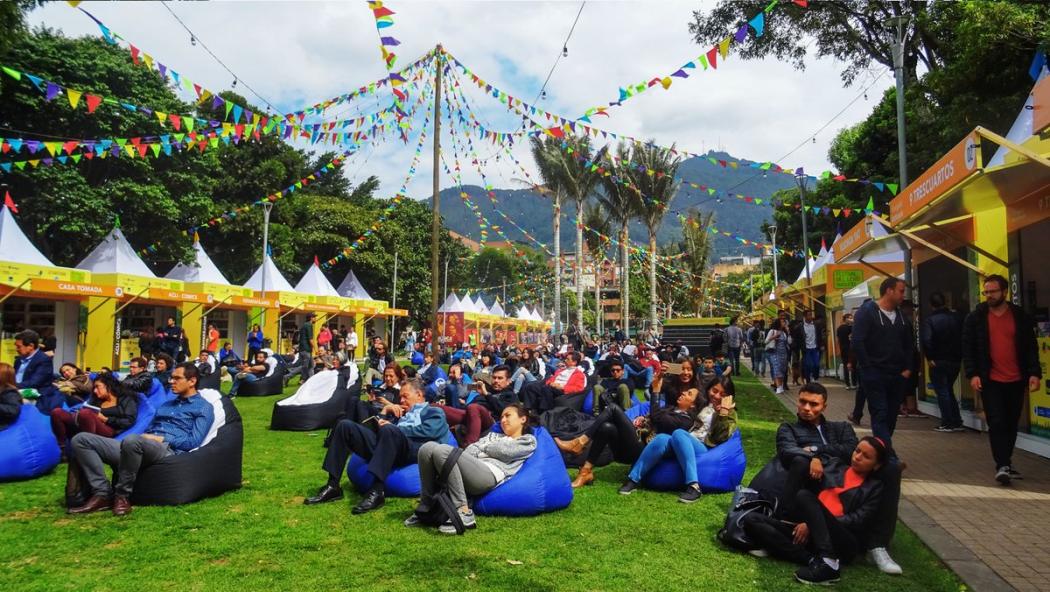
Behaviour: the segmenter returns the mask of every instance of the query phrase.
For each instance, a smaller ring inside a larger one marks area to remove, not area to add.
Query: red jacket
[[[559,370],[554,373],[545,381],[547,385],[558,387],[567,395],[583,392],[586,388],[587,384],[587,378],[585,373],[580,366],[570,367],[566,367]]]

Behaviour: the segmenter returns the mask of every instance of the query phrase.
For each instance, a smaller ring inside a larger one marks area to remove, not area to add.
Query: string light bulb
[[[568,57],[568,50],[567,46],[563,46],[563,54],[562,52],[563,57]]]
[[[191,35],[190,40],[191,46],[196,46],[197,44],[197,40],[196,42],[195,36]]]
[[[231,87],[234,88],[237,86],[237,80],[235,77],[232,82],[232,83]]]

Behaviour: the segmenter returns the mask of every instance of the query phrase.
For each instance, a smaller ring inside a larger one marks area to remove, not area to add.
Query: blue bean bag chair
[[[412,365],[419,366],[423,365],[425,362],[423,353],[419,351],[414,351],[411,356],[410,359]]]
[[[135,423],[123,432],[114,437],[114,440],[120,441],[130,435],[144,433],[146,428],[149,426],[155,415],[156,410],[145,395],[140,393],[136,393],[138,400],[137,414]]]
[[[568,474],[560,452],[550,434],[543,427],[535,427],[533,433],[537,439],[537,448],[516,474],[473,502],[474,511],[482,515],[515,516],[531,516],[563,509],[572,503],[573,491]],[[493,430],[499,432],[501,427],[498,423],[493,426]]]
[[[746,465],[746,457],[739,428],[727,441],[709,450],[704,454],[697,456],[697,472],[701,487],[704,492],[727,492],[732,491],[741,484]],[[661,491],[678,491],[685,487],[684,476],[676,458],[664,458],[648,474],[643,477],[642,484],[646,488]],[[646,402],[626,410],[625,414],[632,419],[648,413],[650,405]]]
[[[59,464],[61,454],[50,424],[50,417],[40,412],[34,404],[23,404],[19,415],[15,422],[0,432],[0,481],[5,481],[35,478],[51,471]]]
[[[439,366],[434,366],[436,375],[433,381],[425,385],[425,396],[428,401],[432,401],[437,399],[439,390],[441,388],[448,382],[448,376],[445,370]]]
[[[420,495],[421,489],[421,481],[417,462],[392,470],[385,483],[385,495],[395,497],[416,497]],[[374,477],[367,469],[368,462],[358,455],[352,454],[347,466],[347,476],[358,491],[363,493],[368,491],[374,483]],[[452,446],[459,446],[450,430],[446,443]]]
[[[147,396],[147,398],[151,406],[155,409],[159,408],[164,402],[174,399],[175,395],[164,388],[160,381],[155,378],[152,381],[152,386]]]

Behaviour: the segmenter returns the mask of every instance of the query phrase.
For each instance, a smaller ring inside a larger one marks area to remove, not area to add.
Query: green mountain
[[[707,158],[694,157],[684,161],[679,169],[679,177],[683,182],[658,233],[658,243],[662,245],[681,238],[681,224],[677,216],[693,207],[703,212],[715,211],[715,227],[750,240],[764,241],[760,225],[771,218],[772,208],[767,205],[755,205],[725,194],[743,195],[766,200],[776,191],[793,186],[793,176],[744,167],[736,169],[711,163]],[[480,186],[466,185],[463,189],[470,197],[471,201],[491,224],[499,227],[508,238],[535,247],[534,243],[497,212],[497,208],[536,239],[550,247],[553,239],[553,208],[549,199],[530,190],[514,189],[495,189],[494,203]],[[460,196],[458,186],[441,190],[441,212],[447,228],[476,240],[480,238],[478,217]],[[746,247],[732,238],[720,234],[715,237],[714,250],[716,256],[736,254],[754,255],[759,252],[753,247]],[[563,206],[561,236],[562,250],[573,250],[575,237],[574,221],[575,205],[571,203]],[[647,231],[639,221],[630,226],[631,239],[641,244],[647,242]],[[729,154],[711,151],[707,156],[720,160],[735,160]],[[717,195],[692,187],[689,183],[716,189]],[[487,236],[490,241],[503,240],[497,233],[490,229]]]

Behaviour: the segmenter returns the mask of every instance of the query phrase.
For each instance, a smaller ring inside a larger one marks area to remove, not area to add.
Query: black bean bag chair
[[[169,456],[140,470],[132,495],[132,503],[138,505],[181,505],[241,488],[243,452],[243,425],[238,411],[230,399],[213,390],[205,390],[200,394],[215,407],[215,421],[202,446],[185,453]]]
[[[242,382],[238,389],[237,396],[265,396],[278,395],[283,393],[284,385],[284,379],[286,372],[284,365],[280,364],[274,369],[274,373],[269,376],[253,382]]]
[[[211,389],[218,391],[220,390],[221,382],[221,371],[217,370],[207,374],[200,374],[198,378],[198,382],[197,386],[198,390]]]
[[[330,371],[318,372],[302,385],[293,396],[275,402],[272,413],[270,430],[307,431],[331,428],[345,413],[348,402],[360,398],[361,387],[356,366],[351,366],[340,370],[334,374]],[[305,400],[317,402],[300,403]]]

